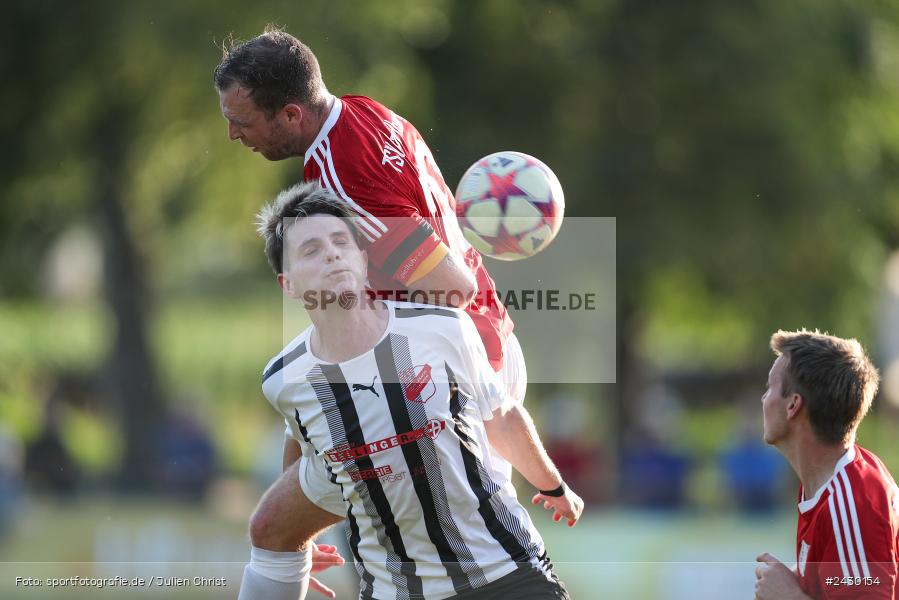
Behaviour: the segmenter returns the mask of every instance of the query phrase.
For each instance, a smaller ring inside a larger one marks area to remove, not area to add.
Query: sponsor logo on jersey
[[[338,446],[324,453],[332,462],[342,462],[367,456],[417,441],[426,436],[434,440],[446,427],[446,423],[442,420],[431,419],[424,427],[404,433],[391,436],[359,446],[352,447],[347,444]]]
[[[427,436],[431,439],[436,439],[439,434],[445,427],[445,421],[442,421],[434,419],[430,419],[427,425],[424,429]]]
[[[393,473],[392,467],[389,464],[384,466],[378,467],[371,469],[358,470],[350,473],[351,481],[356,482],[362,480],[377,479]]]
[[[390,473],[385,475],[380,478],[381,483],[395,483],[404,480],[407,474],[407,471],[399,471],[401,472]]]
[[[798,559],[798,568],[800,576],[804,576],[805,574],[806,564],[810,547],[808,543],[803,540],[801,542],[799,554]]]
[[[391,120],[383,120],[386,130],[387,135],[383,147],[382,165],[390,165],[396,172],[401,173],[405,164],[406,156],[403,146],[402,136],[404,127],[402,122],[395,114],[391,114]]]
[[[363,384],[353,384],[352,391],[356,391],[367,390],[374,394],[376,397],[380,397],[377,391],[375,390],[374,385],[378,375],[374,376],[371,386],[367,386]]]
[[[378,479],[383,483],[394,483],[402,481],[406,478],[407,474],[414,478],[427,478],[429,469],[428,465],[421,464],[413,467],[408,471],[393,471],[390,465],[351,473],[351,478],[353,482],[371,479]],[[438,467],[443,463],[437,458],[435,463]]]
[[[431,377],[432,369],[429,364],[425,364],[406,369],[399,372],[399,378],[404,390],[406,397],[409,401],[416,402],[425,403],[436,394],[436,386],[433,382]]]

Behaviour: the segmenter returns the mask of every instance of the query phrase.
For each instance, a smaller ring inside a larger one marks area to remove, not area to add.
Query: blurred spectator
[[[49,492],[61,497],[69,497],[75,492],[81,481],[81,472],[62,438],[64,410],[65,406],[79,409],[91,406],[95,402],[98,395],[95,383],[91,376],[76,372],[63,370],[50,373],[50,391],[45,402],[43,420],[39,435],[25,446],[25,479],[30,488],[40,491]]]
[[[657,509],[675,509],[683,506],[685,495],[685,486],[691,466],[689,458],[669,447],[658,436],[643,428],[629,438],[622,452],[620,464],[620,492],[622,500],[630,507]]]
[[[215,448],[209,435],[197,419],[185,414],[170,416],[159,432],[156,451],[162,465],[158,481],[164,491],[180,498],[196,501],[202,500],[215,474],[216,468]]]
[[[596,502],[601,499],[602,479],[604,474],[603,453],[597,441],[603,437],[596,424],[601,421],[594,415],[596,403],[589,402],[586,393],[590,393],[589,388],[580,389],[576,387],[544,385],[549,390],[538,405],[538,429],[547,451],[568,485],[577,491],[585,501]],[[531,389],[539,389],[541,384],[531,384]]]
[[[38,436],[27,444],[25,454],[25,473],[29,487],[35,490],[49,492],[59,497],[66,498],[72,495],[75,491],[80,477],[77,467],[64,443],[60,434],[58,396],[53,394],[46,404],[42,428]]]
[[[18,505],[21,493],[22,477],[22,450],[20,442],[15,438],[0,424],[0,540],[4,537],[9,528]]]
[[[674,388],[662,382],[658,382],[644,389],[636,404],[639,409],[636,427],[626,436],[619,458],[619,497],[630,507],[654,509],[676,509],[684,506],[687,481],[692,466],[688,457],[676,449],[673,440],[678,440],[683,411],[681,398]]]
[[[786,472],[786,463],[777,451],[763,442],[758,427],[746,426],[740,434],[735,436],[733,444],[722,453],[720,463],[728,489],[738,509],[747,513],[765,513],[775,510],[779,503],[778,492]]]

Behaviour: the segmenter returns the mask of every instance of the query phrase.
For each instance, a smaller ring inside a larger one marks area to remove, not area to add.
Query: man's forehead
[[[779,354],[773,363],[769,371],[769,377],[773,377],[773,376],[781,371],[786,361],[785,355]]]
[[[220,104],[224,115],[232,114],[247,113],[257,110],[255,103],[251,96],[251,90],[236,84],[220,92]]]
[[[316,214],[309,217],[302,218],[294,222],[294,218],[285,218],[284,226],[287,230],[287,234],[292,240],[293,244],[300,245],[308,242],[337,234],[350,234],[350,224],[343,218],[327,214]]]

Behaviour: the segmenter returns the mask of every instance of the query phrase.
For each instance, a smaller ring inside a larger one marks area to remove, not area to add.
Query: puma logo
[[[352,391],[356,391],[367,390],[374,394],[376,397],[380,397],[377,391],[375,390],[374,385],[377,378],[377,374],[373,379],[372,383],[369,387],[362,384],[353,384]]]

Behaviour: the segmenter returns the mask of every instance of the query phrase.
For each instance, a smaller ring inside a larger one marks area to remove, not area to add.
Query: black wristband
[[[548,491],[540,490],[539,491],[540,494],[551,497],[560,497],[564,496],[565,492],[565,485],[563,481],[557,488]]]

